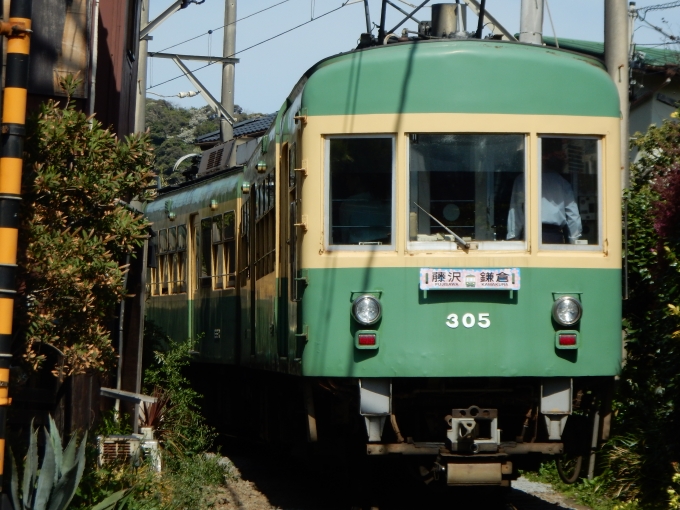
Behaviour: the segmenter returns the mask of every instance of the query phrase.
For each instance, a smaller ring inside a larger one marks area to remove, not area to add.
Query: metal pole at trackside
[[[608,72],[618,90],[620,102],[621,121],[620,142],[621,185],[624,189],[628,187],[630,178],[629,167],[629,52],[630,39],[629,28],[630,27],[627,0],[605,0],[605,64]]]
[[[148,50],[148,43],[150,36],[146,34],[141,37],[139,42],[138,59],[137,79],[134,133],[143,133],[146,129],[146,98]],[[140,24],[141,30],[145,30],[149,24],[149,0],[142,0],[141,5],[141,9]]]
[[[16,292],[16,270],[19,224],[19,212],[21,200],[21,183],[25,129],[31,25],[31,0],[11,0],[9,20],[0,24],[0,34],[8,36],[5,84],[3,95],[3,107],[1,131],[0,160],[0,492],[3,484],[7,410],[11,402],[9,396],[9,376],[11,360],[12,326],[14,303]]]
[[[521,5],[520,27],[519,40],[520,42],[538,45],[543,45],[543,22],[544,0],[522,0]]]
[[[225,0],[225,18],[224,16],[225,29],[223,47],[223,58],[233,57],[236,52],[236,0]],[[234,113],[234,95],[235,63],[224,61],[222,68],[222,80],[221,103],[225,110],[233,117]],[[227,119],[223,117],[220,120],[220,125],[221,141],[224,142],[233,138],[233,127]]]

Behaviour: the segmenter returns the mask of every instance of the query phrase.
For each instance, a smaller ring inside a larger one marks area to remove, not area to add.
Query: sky
[[[351,0],[343,7],[344,0],[237,0],[236,57],[240,59],[235,72],[235,103],[249,113],[271,113],[277,111],[303,73],[321,59],[355,48],[360,34],[366,31],[366,19],[363,1]],[[152,32],[153,39],[149,43],[149,51],[212,56],[222,56],[225,0],[206,0],[201,5],[192,4],[176,13]],[[604,35],[604,0],[546,0],[548,8],[544,12],[543,35],[602,42]],[[170,59],[150,58],[148,62],[147,97],[167,100],[181,107],[200,107],[206,104],[200,96],[182,99],[177,98],[177,93],[196,90]],[[519,32],[521,0],[487,0],[486,9],[511,33]],[[680,44],[668,44],[668,39],[645,23],[636,21],[634,41],[642,51],[646,47],[664,47],[680,51]],[[668,33],[680,35],[680,7],[651,11],[646,14],[646,21]],[[221,86],[221,65],[217,63],[196,71],[195,76],[219,101]],[[150,20],[172,5],[174,0],[150,0]],[[405,15],[387,5],[387,29],[397,24]],[[381,0],[369,0],[371,23],[379,24]],[[637,0],[637,8],[671,2],[668,0]],[[392,0],[410,13],[410,4],[419,4],[421,0]],[[430,8],[426,6],[414,16],[420,20],[430,20]],[[477,17],[469,10],[467,31],[476,29]],[[206,64],[193,61],[186,64],[193,70]],[[415,22],[409,20],[404,27],[417,31]],[[263,43],[267,39],[291,29],[288,33]]]

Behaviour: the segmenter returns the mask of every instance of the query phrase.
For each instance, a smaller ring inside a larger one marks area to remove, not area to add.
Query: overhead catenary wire
[[[545,0],[545,3],[549,20],[551,25],[553,34],[555,41],[556,47],[559,48],[559,44],[557,36],[553,22],[549,6],[549,4],[548,0]]]
[[[640,16],[640,19],[643,20],[647,12],[659,10],[663,10],[678,7],[680,7],[680,1],[673,1],[675,2],[670,2],[663,4],[658,4],[650,6],[637,8],[637,12]]]
[[[167,51],[167,50],[181,45],[207,35],[209,35],[216,31],[224,28],[228,25],[223,25],[213,29],[211,29],[206,32],[190,38],[184,41],[174,44],[163,49],[156,53],[161,53]],[[229,24],[234,24],[239,22],[271,9],[280,5],[286,3],[291,0],[282,0],[282,1],[261,10],[240,18]]]
[[[678,37],[671,34],[669,34],[659,27],[655,25],[654,25],[642,18],[640,18],[640,20],[651,28],[660,33],[667,38],[672,41],[678,42]]]
[[[333,13],[346,6],[349,0],[345,0],[340,6],[325,13],[282,32],[257,43],[248,47],[233,53],[234,54],[227,56],[230,58],[270,41],[295,30],[301,27],[326,16]],[[183,77],[187,74],[183,73],[174,77],[146,88],[146,90],[157,87]],[[201,70],[218,62],[209,62],[209,63],[192,70],[191,73]]]

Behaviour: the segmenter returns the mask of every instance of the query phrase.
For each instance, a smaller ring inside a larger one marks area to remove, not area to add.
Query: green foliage
[[[155,510],[159,509],[170,510],[177,510],[206,508],[215,488],[225,482],[225,470],[219,463],[218,458],[201,455],[183,458],[176,467],[150,479],[146,478],[145,483],[139,483],[133,486],[125,504],[116,507],[120,510]]]
[[[173,173],[172,169],[179,158],[189,153],[200,153],[200,149],[193,145],[194,140],[202,135],[219,130],[220,124],[218,115],[208,106],[200,108],[182,108],[164,100],[147,99],[146,106],[146,126],[149,131],[150,141],[153,146],[156,157],[154,165],[155,172],[160,173],[164,186],[184,181],[181,171],[189,167],[191,160],[181,164],[180,171]],[[260,113],[246,113],[235,104],[235,119],[239,121],[262,116]]]
[[[155,362],[145,372],[144,383],[147,394],[152,392],[157,388],[163,392],[168,401],[164,411],[164,416],[155,432],[166,452],[164,460],[172,464],[187,456],[194,456],[210,449],[216,436],[213,428],[207,425],[200,411],[199,400],[201,396],[191,388],[190,381],[182,374],[182,369],[190,363],[193,353],[193,343],[188,340],[184,342],[174,342],[169,339],[167,351],[155,351]]]
[[[101,417],[101,421],[97,430],[97,436],[122,435],[130,435],[132,432],[132,428],[130,424],[130,419],[129,415],[124,413],[122,414],[113,409],[110,411],[102,413]]]
[[[167,101],[159,100],[147,99],[146,104],[146,126],[149,131],[151,141],[156,148],[167,139],[178,135],[189,126],[191,115],[189,110],[178,107]]]
[[[218,456],[204,454],[212,445],[215,435],[213,429],[205,424],[198,405],[200,395],[192,389],[182,370],[190,361],[192,354],[191,342],[174,343],[150,323],[145,329],[145,345],[152,345],[163,350],[153,353],[153,359],[145,370],[145,393],[162,392],[167,401],[156,425],[155,434],[161,443],[164,469],[161,473],[156,473],[147,462],[137,468],[126,462],[112,463],[88,471],[76,497],[74,507],[79,510],[90,510],[95,505],[96,510],[143,510],[201,508],[208,507],[216,487],[223,484],[228,473]],[[125,433],[118,427],[112,416],[104,420],[99,430],[100,435]],[[96,462],[96,450],[93,446],[88,453],[89,462],[93,467]]]
[[[19,491],[19,475],[13,455],[10,453],[12,470],[10,476],[13,505],[16,510],[64,510],[72,500],[81,479],[85,465],[85,448],[87,437],[87,432],[78,448],[76,444],[75,433],[66,448],[62,450],[62,441],[54,422],[50,416],[50,433],[45,429],[45,451],[42,464],[38,467],[38,435],[39,429],[32,430],[30,437],[28,450],[23,468],[21,491]]]
[[[623,310],[627,355],[615,404],[614,437],[603,447],[601,473],[593,480],[567,486],[560,482],[551,465],[542,467],[540,478],[551,483],[559,490],[572,495],[588,506],[619,510],[680,508],[680,476],[677,471],[680,460],[680,444],[677,433],[680,422],[680,315],[680,153],[680,123],[666,120],[660,127],[651,126],[646,134],[637,134],[632,146],[641,152],[632,168],[630,188],[626,192],[628,231],[627,259],[628,267],[629,299],[623,301]],[[610,498],[610,503],[598,503],[598,498],[603,495]]]
[[[162,176],[164,185],[174,182],[180,182],[184,179],[179,172],[173,175],[172,170],[178,158],[190,153],[200,152],[193,144],[194,139],[200,135],[219,128],[219,122],[216,116],[209,107],[185,109],[174,105],[168,101],[147,99],[146,106],[146,126],[149,131],[150,140],[154,148],[156,157],[154,165],[155,171]]]
[[[182,458],[170,469],[166,469],[161,473],[154,472],[147,463],[136,468],[128,463],[119,463],[92,470],[90,477],[85,479],[81,485],[89,493],[87,498],[82,490],[74,500],[73,509],[78,510],[178,510],[206,508],[217,488],[224,483],[229,473],[220,463],[219,458],[215,456],[197,455]]]
[[[638,510],[639,506],[637,501],[626,502],[616,498],[612,493],[612,485],[614,478],[612,472],[606,470],[592,480],[582,479],[575,484],[566,484],[561,481],[554,461],[543,463],[538,473],[522,473],[525,477],[531,480],[551,484],[555,490],[594,510]]]
[[[616,406],[616,430],[626,434],[614,438],[608,449],[607,460],[615,480],[612,491],[627,501],[639,498],[642,504],[666,507],[674,473],[674,463],[680,461],[680,445],[676,431],[680,425],[680,416],[677,404],[680,400],[680,346],[677,333],[680,328],[680,314],[677,307],[680,302],[680,268],[678,264],[680,253],[680,209],[680,124],[666,120],[661,127],[652,126],[645,135],[638,134],[633,145],[641,151],[637,162],[633,165],[630,190],[625,194],[628,205],[628,255],[629,298],[623,304],[627,356]]]
[[[52,344],[65,356],[64,376],[94,369],[104,370],[112,365],[115,359],[108,328],[114,307],[125,296],[124,279],[126,268],[120,262],[144,241],[147,223],[143,216],[127,209],[119,201],[136,197],[145,201],[152,176],[150,169],[153,156],[146,137],[128,137],[122,142],[95,120],[76,110],[74,103],[68,100],[63,108],[52,100],[41,106],[39,114],[28,121],[23,178],[23,205],[20,232],[18,287],[20,294],[15,318],[25,344],[15,349],[31,369],[36,370],[45,358],[35,348],[38,343]],[[76,84],[70,77],[61,82],[68,93]]]
[[[117,499],[112,495],[116,494],[122,497],[128,494],[131,487],[141,483],[151,483],[153,475],[146,466],[142,466],[138,469],[126,461],[113,461],[99,467],[98,462],[99,451],[97,438],[112,435],[127,435],[131,433],[127,415],[118,416],[115,410],[103,414],[102,419],[92,439],[87,445],[86,454],[86,460],[87,468],[73,500],[73,508],[80,510],[91,510],[96,503],[102,503],[109,498]]]

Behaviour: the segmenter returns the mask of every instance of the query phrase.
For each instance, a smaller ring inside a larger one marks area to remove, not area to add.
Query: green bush
[[[208,451],[212,446],[216,435],[214,429],[207,425],[200,411],[199,401],[202,396],[191,388],[190,382],[181,371],[189,364],[193,354],[193,345],[192,341],[177,342],[167,339],[167,350],[154,352],[154,363],[146,369],[144,377],[144,388],[148,395],[156,391],[163,392],[168,401],[163,417],[156,431],[158,438],[166,453],[165,457],[171,463],[186,456],[192,456]]]
[[[96,120],[77,110],[69,97],[62,105],[51,100],[41,106],[39,113],[28,120],[22,186],[23,200],[19,242],[15,329],[16,345],[12,348],[29,372],[38,369],[45,357],[40,351],[40,344],[51,344],[64,354],[63,376],[96,370],[105,371],[115,366],[115,355],[109,330],[115,306],[126,296],[124,278],[127,268],[122,261],[144,242],[148,223],[143,215],[129,210],[120,201],[137,197],[144,201],[153,176],[150,171],[153,155],[146,136],[133,136],[120,140]],[[68,94],[75,89],[77,82],[70,76],[60,82]]]
[[[205,454],[211,449],[215,436],[214,430],[205,423],[198,403],[201,396],[191,388],[190,382],[182,373],[182,369],[189,364],[192,356],[192,342],[173,342],[151,324],[146,329],[145,342],[160,349],[153,353],[153,359],[144,371],[145,393],[162,393],[167,402],[158,412],[160,416],[156,423],[155,435],[162,447],[163,472],[157,474],[148,462],[135,467],[128,462],[113,463],[88,471],[74,501],[74,507],[78,510],[90,509],[98,503],[97,510],[165,510],[206,507],[216,487],[224,483],[227,472],[221,464],[219,456]],[[130,431],[120,426],[125,420],[116,421],[112,415],[103,420],[99,431],[101,435],[124,434]],[[92,445],[88,455],[88,461],[94,469],[96,461],[96,446]],[[108,497],[113,502],[109,505],[104,503]]]
[[[680,422],[678,403],[680,399],[680,346],[678,340],[680,325],[680,266],[677,261],[680,256],[680,124],[667,120],[660,127],[652,126],[644,136],[638,133],[633,145],[641,151],[637,162],[632,166],[631,185],[625,196],[628,206],[628,260],[629,298],[623,305],[627,355],[616,405],[615,436],[606,451],[605,460],[615,479],[612,491],[625,500],[640,498],[641,504],[650,507],[668,508],[670,489],[675,472],[674,463],[680,462],[680,444],[677,433]]]

